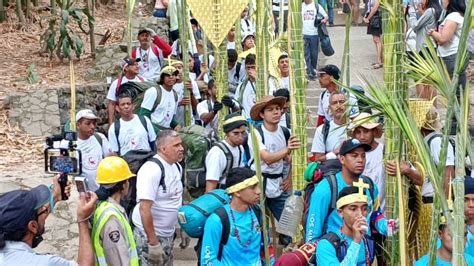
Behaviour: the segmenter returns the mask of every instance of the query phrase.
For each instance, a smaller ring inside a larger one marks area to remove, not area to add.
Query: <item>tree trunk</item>
[[[20,0],[16,0],[16,11],[18,19],[21,24],[26,25],[26,20],[23,11],[22,5],[22,1]]]
[[[96,55],[95,44],[94,27],[94,23],[89,23],[89,28],[90,42],[91,55],[94,60]],[[93,18],[95,17],[95,9],[94,0],[87,0],[87,7],[90,11]]]

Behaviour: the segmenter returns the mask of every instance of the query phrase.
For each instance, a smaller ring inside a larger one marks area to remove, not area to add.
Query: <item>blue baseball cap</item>
[[[0,196],[0,233],[7,233],[20,231],[25,229],[29,221],[36,219],[37,210],[49,202],[51,196],[51,192],[47,186],[43,185],[40,185],[30,190],[16,190],[8,192]]]

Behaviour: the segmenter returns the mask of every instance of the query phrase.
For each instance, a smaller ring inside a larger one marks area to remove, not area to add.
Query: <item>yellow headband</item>
[[[259,181],[260,180],[256,177],[258,176],[253,176],[253,177],[246,179],[243,181],[232,186],[227,188],[226,191],[229,195],[230,194],[237,192],[254,185],[258,183]]]
[[[231,123],[239,121],[243,121],[246,122],[246,119],[242,116],[237,116],[233,117],[229,119],[224,121],[223,125],[227,125]]]
[[[353,203],[357,202],[361,202],[368,203],[368,201],[367,196],[356,193],[357,194],[350,194],[345,196],[338,199],[336,205],[337,209],[341,209],[344,206]]]

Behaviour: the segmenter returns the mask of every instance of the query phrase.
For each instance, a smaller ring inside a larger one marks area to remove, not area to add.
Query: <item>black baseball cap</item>
[[[26,227],[29,221],[36,219],[37,210],[46,204],[50,201],[51,193],[48,187],[44,185],[40,185],[30,190],[16,190],[8,192],[0,196],[0,233],[10,233],[24,230]]]
[[[318,73],[325,73],[329,75],[334,77],[334,79],[339,80],[340,76],[340,71],[338,67],[332,64],[330,64],[323,67],[318,70]]]
[[[351,138],[353,139],[348,139],[343,142],[340,148],[340,150],[339,154],[343,156],[355,149],[360,147],[364,149],[366,152],[370,150],[371,148],[372,147],[368,144],[362,143],[357,139]]]

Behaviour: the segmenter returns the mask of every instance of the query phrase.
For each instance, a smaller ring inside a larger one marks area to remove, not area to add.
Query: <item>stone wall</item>
[[[46,88],[37,88],[36,92],[22,93],[14,93],[10,95],[7,100],[10,111],[9,115],[11,123],[18,123],[21,129],[26,132],[35,136],[42,136],[60,133],[61,127],[69,120],[70,114],[70,88],[68,87]],[[94,84],[84,85],[76,87],[76,111],[87,108],[93,110],[100,119],[97,130],[101,132],[106,132],[107,124],[106,96],[108,88],[107,84],[103,83],[96,83]]]

